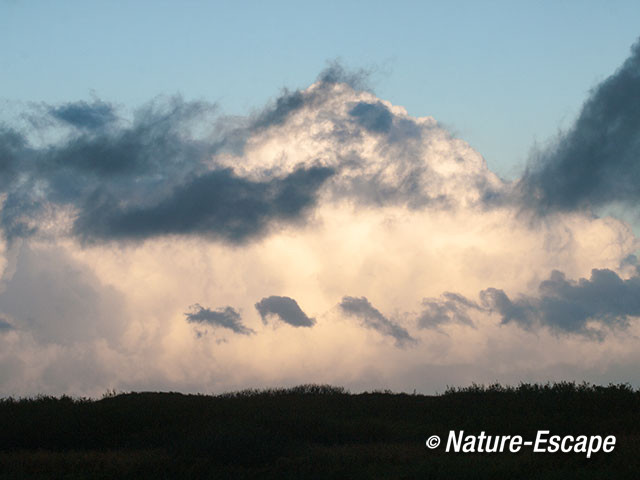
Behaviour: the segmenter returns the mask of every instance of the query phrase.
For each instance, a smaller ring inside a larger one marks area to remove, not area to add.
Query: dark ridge
[[[0,479],[11,478],[183,478],[401,478],[575,478],[576,472],[584,472],[580,478],[635,478],[640,466],[640,392],[625,384],[602,386],[564,382],[551,384],[521,384],[516,387],[496,385],[450,388],[436,396],[378,391],[353,394],[343,388],[324,385],[303,385],[286,389],[246,390],[218,395],[143,392],[117,394],[110,392],[100,399],[42,396],[0,400]],[[456,454],[443,452],[449,430],[464,430],[465,434],[518,435],[534,440],[537,430],[549,430],[556,435],[616,435],[617,443],[613,453],[597,453],[587,460],[583,454],[533,454],[531,449],[515,454]],[[436,433],[444,441],[437,450],[427,450],[425,440]]]

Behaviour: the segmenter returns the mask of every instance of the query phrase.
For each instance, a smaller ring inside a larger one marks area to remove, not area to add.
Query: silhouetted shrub
[[[23,478],[30,469],[51,470],[63,477],[72,469],[82,479],[92,464],[86,459],[112,459],[116,466],[101,466],[105,478],[127,474],[134,478],[173,478],[187,471],[196,476],[223,472],[234,478],[272,474],[276,478],[296,478],[291,471],[307,477],[371,478],[376,476],[437,478],[438,473],[447,478],[507,478],[518,472],[543,472],[534,478],[567,478],[559,474],[587,466],[602,477],[625,478],[626,472],[640,470],[640,393],[626,384],[602,386],[564,382],[511,386],[474,384],[464,388],[448,388],[442,395],[432,396],[377,391],[353,395],[342,388],[325,385],[303,385],[291,388],[242,391],[213,396],[172,393],[108,393],[99,400],[81,398],[41,396],[21,399],[7,398],[0,400],[0,478]],[[447,455],[424,448],[424,440],[433,433],[445,438],[449,430],[463,430],[468,433],[515,434],[532,437],[538,429],[552,430],[554,434],[616,435],[619,440],[615,452],[588,459],[578,455]]]

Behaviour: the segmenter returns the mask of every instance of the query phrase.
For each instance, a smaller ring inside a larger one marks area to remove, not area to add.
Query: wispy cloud
[[[102,129],[117,120],[117,116],[115,107],[109,103],[98,100],[95,100],[91,103],[81,101],[69,103],[58,106],[48,106],[48,113],[52,118],[76,128],[86,130],[95,130]]]
[[[394,338],[395,342],[398,347],[403,347],[417,343],[416,339],[412,337],[406,329],[386,317],[370,303],[366,297],[355,297],[345,296],[340,303],[340,307],[344,313],[358,318],[365,327],[375,330],[384,335]]]
[[[424,329],[437,328],[442,325],[453,323],[457,323],[469,326],[475,326],[468,314],[468,310],[482,310],[481,306],[459,294],[450,292],[445,292],[438,298],[427,298],[422,301],[423,310],[418,319],[418,326]]]
[[[208,325],[214,327],[222,327],[231,330],[235,333],[243,335],[250,335],[255,333],[255,331],[243,325],[240,314],[233,308],[229,306],[213,310],[205,308],[198,304],[195,304],[190,307],[190,311],[185,314],[187,322]]]

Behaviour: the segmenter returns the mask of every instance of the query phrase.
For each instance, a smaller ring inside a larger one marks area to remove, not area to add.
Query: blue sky
[[[640,2],[553,1],[545,2],[235,2],[165,1],[107,2],[0,1],[0,96],[1,100],[57,103],[89,98],[93,95],[131,108],[161,94],[181,93],[188,99],[204,99],[218,103],[226,114],[244,114],[260,108],[284,87],[303,88],[311,84],[329,60],[340,59],[347,68],[372,68],[371,84],[379,97],[405,107],[414,116],[431,115],[456,135],[470,142],[499,174],[512,178],[518,176],[534,141],[544,143],[562,127],[569,127],[590,89],[617,69],[639,34]]]

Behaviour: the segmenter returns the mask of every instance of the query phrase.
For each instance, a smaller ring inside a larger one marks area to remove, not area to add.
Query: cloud
[[[634,320],[632,300],[638,241],[629,225],[612,217],[596,217],[586,210],[559,211],[532,225],[517,201],[488,202],[488,197],[505,200],[512,187],[491,172],[481,155],[429,117],[411,117],[403,108],[342,82],[348,74],[335,69],[304,90],[285,90],[280,97],[248,117],[225,117],[213,104],[174,97],[159,98],[130,112],[115,108],[101,117],[100,99],[56,105],[74,121],[56,120],[45,106],[35,108],[43,121],[0,126],[0,221],[6,237],[0,239],[0,316],[15,328],[0,337],[0,388],[9,394],[66,393],[99,395],[106,389],[212,391],[314,382],[434,392],[434,374],[439,385],[538,378],[575,371],[556,365],[580,366],[579,372],[621,372],[640,361],[637,345],[640,323]],[[593,268],[613,272],[628,289],[612,288],[611,299],[567,293],[579,289]],[[560,315],[551,300],[595,312],[592,318]],[[535,290],[555,269],[567,275],[548,292]],[[221,308],[196,305],[178,322],[194,298],[223,298]],[[314,328],[265,328],[252,335],[248,326],[265,322]],[[199,331],[228,328],[227,339],[193,335]],[[291,296],[264,298],[266,290]],[[360,298],[343,297],[344,292],[359,292]],[[397,348],[419,343],[421,348]]]
[[[357,120],[359,124],[369,131],[376,133],[387,133],[390,131],[393,121],[393,117],[389,110],[381,103],[376,103],[358,102],[348,113]]]
[[[304,93],[298,90],[291,92],[286,88],[276,100],[273,105],[263,110],[255,119],[252,123],[251,128],[255,130],[262,130],[274,126],[283,124],[292,113],[301,109],[309,99]]]
[[[12,129],[0,125],[0,171],[5,172],[9,170],[13,167],[16,160],[17,154],[25,145],[26,141],[20,133]]]
[[[186,169],[189,174],[199,167],[216,148],[214,142],[199,130],[202,124],[213,120],[216,109],[216,105],[201,101],[185,101],[179,96],[158,98],[136,109],[131,122],[121,122],[109,129],[106,123],[72,124],[79,130],[64,141],[57,143],[51,148],[42,151],[40,161],[47,177],[60,170],[78,175],[84,175],[87,180],[123,181],[129,177],[139,181],[150,175],[165,181],[170,180],[169,175],[174,175]],[[65,111],[78,111],[77,102],[57,107]]]
[[[348,69],[338,60],[332,60],[327,66],[318,76],[318,81],[322,84],[344,84],[348,85],[355,90],[370,91],[369,81],[372,73],[373,73],[372,69],[362,69],[364,68],[353,70]]]
[[[170,195],[150,206],[121,207],[118,199],[108,196],[95,196],[89,200],[75,222],[74,231],[83,241],[141,239],[157,236],[177,234],[184,235],[196,234],[224,240],[233,243],[242,243],[263,233],[276,221],[293,222],[301,220],[308,209],[315,204],[317,189],[334,173],[331,169],[324,167],[301,168],[282,178],[274,178],[260,182],[240,178],[227,169],[215,170],[199,176],[174,190]]]
[[[242,324],[240,314],[233,308],[229,306],[213,310],[207,308],[203,308],[200,304],[196,304],[190,307],[191,311],[185,314],[187,321],[191,323],[196,323],[208,325],[215,327],[217,326],[229,329],[238,334],[246,335],[250,335],[256,332]]]
[[[531,161],[518,187],[522,193],[525,204],[543,214],[558,211],[568,211],[589,207],[602,207],[616,202],[636,210],[640,196],[640,41],[632,47],[631,55],[617,71],[594,89],[582,109],[575,123],[570,130],[560,136],[550,147],[539,152]]]
[[[74,235],[85,244],[129,240],[139,241],[169,235],[200,236],[224,242],[239,244],[261,238],[281,226],[302,225],[317,206],[320,194],[327,191],[336,202],[345,199],[369,206],[407,205],[411,208],[442,208],[469,201],[479,202],[487,188],[499,188],[499,181],[482,162],[462,166],[460,147],[453,147],[450,135],[429,119],[411,119],[401,107],[394,107],[348,85],[362,87],[366,71],[351,73],[335,62],[320,74],[318,82],[305,90],[285,91],[274,102],[255,115],[244,118],[219,116],[216,105],[201,101],[186,101],[179,96],[158,98],[134,110],[130,120],[118,112],[115,106],[99,99],[39,107],[30,115],[32,128],[24,132],[3,126],[0,132],[0,194],[5,194],[0,223],[4,236],[9,240],[41,234]],[[281,141],[292,133],[302,151],[288,152],[271,143],[275,136]],[[453,161],[464,189],[450,185]],[[258,148],[269,148],[257,163],[251,158]],[[68,128],[62,132],[50,127],[62,124]],[[44,137],[50,138],[49,143],[41,144]],[[439,157],[436,163],[424,159]],[[45,232],[45,225],[57,231]]]
[[[7,321],[3,318],[0,317],[0,333],[3,333],[14,329],[13,325]]]
[[[573,334],[602,339],[606,332],[602,327],[611,328],[628,328],[632,317],[640,317],[640,272],[625,280],[612,270],[606,269],[593,269],[590,279],[581,278],[577,281],[567,280],[564,273],[554,270],[548,279],[541,282],[538,287],[538,295],[519,295],[514,301],[501,289],[491,287],[480,291],[481,305],[457,293],[444,292],[439,299],[431,298],[424,299],[422,303],[425,308],[418,318],[418,327],[428,329],[454,323],[470,326],[475,326],[469,315],[469,310],[484,313],[499,313],[502,324],[513,323],[527,330],[534,331],[547,327],[556,334]],[[636,255],[630,255],[622,260],[623,265],[636,265]]]
[[[81,101],[70,103],[55,107],[49,107],[48,110],[49,115],[57,120],[76,128],[88,130],[95,130],[103,128],[117,120],[117,116],[113,105],[96,99],[91,103]]]
[[[24,136],[15,131],[5,130],[0,136],[0,168],[7,174],[3,178],[6,196],[1,221],[6,238],[34,235],[41,229],[42,217],[51,214],[51,208],[70,208],[75,219],[70,231],[86,242],[121,240],[139,240],[162,235],[202,235],[230,242],[243,242],[267,232],[271,223],[289,223],[301,221],[315,202],[317,190],[336,172],[327,166],[303,166],[284,175],[264,172],[259,180],[241,177],[228,168],[211,165],[211,155],[222,147],[219,139],[209,139],[198,133],[198,125],[212,114],[216,107],[204,102],[185,102],[179,96],[164,100],[159,99],[137,110],[132,125],[111,125],[115,120],[112,107],[97,100],[92,104],[78,102],[50,108],[50,114],[65,121],[77,131],[63,142],[38,150],[29,147]],[[15,182],[15,172],[20,172],[20,182]]]
[[[312,90],[299,90],[291,91],[285,88],[274,102],[266,107],[258,114],[253,119],[246,133],[250,134],[283,124],[288,120],[291,115],[303,109],[325,101],[331,95],[332,87],[336,84],[345,84],[359,90],[367,90],[367,81],[371,72],[363,69],[353,71],[346,68],[338,61],[332,61],[318,76],[316,88]]]
[[[6,198],[0,221],[6,237],[10,238],[31,235],[41,230],[42,217],[50,214],[52,209],[70,209],[81,214],[84,208],[92,205],[91,200],[97,196],[113,196],[130,205],[156,200],[205,169],[204,164],[217,146],[198,132],[198,125],[209,118],[216,107],[204,102],[186,102],[178,96],[153,101],[137,109],[130,123],[122,121],[104,121],[106,107],[99,101],[89,104],[75,102],[53,108],[54,114],[62,115],[70,121],[71,134],[57,137],[51,144],[38,146],[28,139],[45,134],[40,126],[29,132],[5,131],[0,137],[0,152],[14,173],[9,182],[2,184]]]
[[[437,328],[442,325],[452,323],[457,323],[469,326],[475,326],[468,314],[468,310],[484,310],[481,306],[459,294],[450,292],[444,292],[439,299],[429,298],[423,300],[422,305],[424,309],[418,318],[418,326],[424,329]]]
[[[390,336],[394,338],[397,346],[402,347],[416,343],[416,339],[411,336],[408,331],[396,323],[388,319],[378,310],[364,297],[360,298],[345,296],[340,303],[340,307],[344,313],[359,318],[364,326],[367,328],[373,329],[386,336]]]
[[[37,248],[29,245],[22,247],[18,255],[14,274],[9,278],[4,278],[4,287],[0,293],[0,312],[9,315],[13,320],[13,327],[30,332],[38,341],[67,345],[99,338],[111,344],[118,343],[129,319],[122,294],[111,286],[103,284],[88,266],[78,263],[68,256],[62,248],[49,246]]]
[[[640,317],[640,276],[635,276],[625,280],[609,269],[592,269],[590,280],[583,278],[577,281],[566,280],[565,274],[559,271],[553,271],[549,279],[540,283],[538,296],[521,296],[514,300],[509,299],[503,290],[492,288],[481,291],[483,304],[500,314],[502,324],[515,323],[524,328],[531,329],[547,326],[557,333],[576,333],[590,336],[601,337],[602,333],[589,323],[596,322],[605,327],[627,327],[631,317]]]
[[[19,171],[20,163],[26,161],[29,154],[29,151],[26,139],[23,134],[16,130],[0,124],[0,193],[9,187],[15,179],[15,175]]]
[[[316,320],[307,316],[301,309],[296,301],[290,297],[282,296],[269,296],[259,301],[255,306],[261,316],[263,323],[267,323],[269,318],[273,316],[277,317],[283,322],[295,327],[311,327],[315,325]]]
[[[620,266],[621,268],[630,267],[635,271],[635,276],[640,276],[640,261],[635,254],[631,254],[622,259]]]

